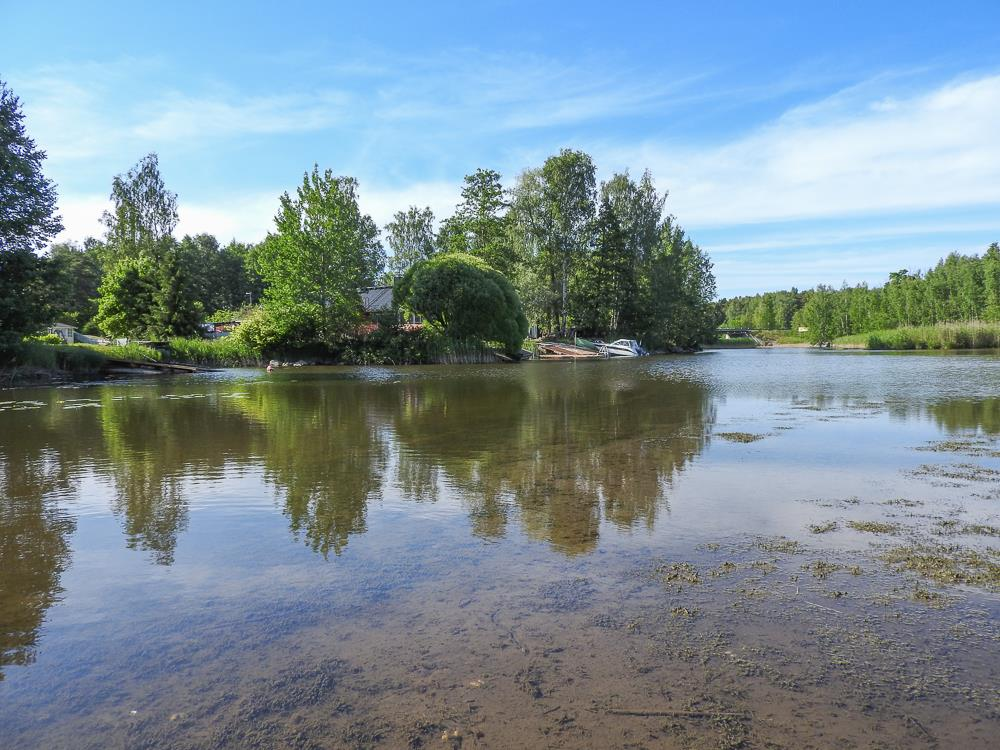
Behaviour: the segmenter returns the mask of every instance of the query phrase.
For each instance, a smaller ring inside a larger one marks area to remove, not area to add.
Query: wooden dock
[[[575,345],[549,342],[539,342],[536,346],[538,359],[549,361],[559,361],[589,359],[598,359],[602,356],[596,351]]]

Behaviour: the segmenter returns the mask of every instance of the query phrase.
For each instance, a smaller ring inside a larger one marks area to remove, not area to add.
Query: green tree
[[[517,260],[508,228],[508,213],[509,204],[500,173],[494,170],[480,168],[465,177],[461,203],[457,206],[455,215],[444,223],[440,242],[443,248],[451,252],[466,252],[480,258],[509,278],[515,273]]]
[[[267,285],[264,302],[278,316],[293,310],[313,321],[318,341],[330,345],[346,334],[360,318],[362,312],[360,290],[372,284],[384,266],[384,258],[375,223],[359,209],[357,201],[357,181],[349,177],[334,177],[329,169],[321,174],[316,167],[305,175],[294,199],[287,193],[281,195],[279,211],[275,218],[276,230],[268,236],[255,254],[257,269]]]
[[[683,229],[674,223],[672,217],[667,217],[661,225],[660,239],[643,280],[641,305],[647,319],[644,327],[647,344],[654,347],[667,347],[692,348],[709,339],[721,321],[719,307],[715,303],[716,285],[711,262],[706,254],[687,237]]]
[[[993,321],[1000,321],[1000,244],[992,242],[983,257],[983,274],[985,311],[984,318]]]
[[[529,261],[537,264],[538,273],[547,279],[552,302],[548,315],[549,326],[565,330],[569,320],[570,283],[579,263],[586,257],[591,245],[596,202],[596,188],[595,167],[590,156],[583,152],[563,149],[559,154],[548,158],[539,170],[527,170],[520,176],[514,191],[514,221],[524,236],[522,242],[527,251]]]
[[[509,354],[518,354],[529,327],[513,285],[504,276],[480,259],[464,253],[448,253],[414,264],[397,284],[393,294],[395,303],[411,309],[455,339],[476,339],[500,343]]]
[[[394,214],[393,220],[385,226],[387,244],[392,252],[388,260],[389,271],[395,275],[401,275],[416,262],[431,257],[435,252],[434,219],[433,211],[428,207],[421,209],[416,206],[411,206],[405,211],[399,211]]]
[[[152,280],[153,274],[150,260],[143,258],[123,258],[105,273],[99,288],[98,310],[95,321],[100,330],[113,337],[140,337],[145,335],[156,289]]]
[[[106,265],[110,266],[124,258],[136,258],[143,254],[155,253],[163,239],[171,235],[178,221],[177,195],[167,189],[159,171],[158,155],[151,153],[144,157],[124,175],[118,175],[113,178],[110,199],[113,205],[112,210],[103,212],[102,220],[107,229],[105,244],[107,251]]]
[[[584,272],[576,274],[577,298],[589,296],[604,309],[602,316],[606,323],[599,333],[611,335],[636,333],[642,324],[638,298],[641,282],[658,245],[665,195],[660,196],[653,185],[651,175],[647,170],[638,183],[632,180],[627,172],[616,174],[601,186],[601,206],[595,227],[595,242],[589,263],[583,265]]]
[[[44,282],[40,260],[35,253],[63,228],[56,211],[56,186],[42,174],[42,163],[46,156],[26,133],[20,102],[4,82],[0,80],[0,349],[8,348],[18,342],[23,335],[37,330],[43,322],[44,308]]]
[[[574,320],[579,328],[601,335],[615,336],[622,331],[623,317],[632,320],[628,313],[636,303],[638,291],[637,276],[638,271],[629,246],[628,238],[606,194],[602,199],[595,226],[595,245],[593,251],[580,266],[574,293]]]
[[[836,316],[837,312],[836,293],[830,286],[818,285],[810,295],[802,311],[802,318],[808,329],[808,338],[811,343],[820,345],[829,344],[836,335]]]
[[[204,312],[201,303],[196,300],[190,274],[184,262],[180,249],[175,244],[164,251],[156,267],[150,309],[147,321],[147,333],[154,338],[161,338],[177,336],[187,337],[201,335],[198,325]]]
[[[95,241],[89,240],[83,247],[70,243],[54,243],[47,253],[45,265],[45,276],[48,293],[48,306],[51,318],[56,321],[66,322],[82,328],[89,324],[97,313],[97,300],[102,274]]]

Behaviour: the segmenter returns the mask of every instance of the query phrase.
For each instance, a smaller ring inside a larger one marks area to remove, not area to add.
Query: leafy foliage
[[[270,234],[255,254],[256,267],[266,284],[265,303],[272,319],[288,314],[307,321],[318,343],[333,344],[351,330],[362,316],[360,289],[373,284],[384,264],[383,250],[378,240],[378,230],[371,218],[360,211],[357,201],[357,181],[349,177],[334,177],[330,169],[321,174],[315,166],[313,171],[305,175],[294,199],[286,192],[280,199],[280,209],[275,219],[276,231]]]
[[[145,334],[155,289],[151,280],[152,270],[150,261],[138,258],[127,258],[118,262],[105,274],[99,289],[100,296],[95,321],[99,328],[110,336],[119,337],[140,336]]]
[[[416,262],[430,257],[435,253],[434,218],[432,210],[428,207],[421,209],[416,206],[411,206],[405,211],[399,211],[394,214],[393,220],[386,225],[387,243],[392,252],[388,262],[390,271],[395,275],[401,275]]]
[[[514,271],[517,261],[515,250],[508,231],[508,201],[500,173],[490,169],[478,169],[473,173],[466,176],[461,193],[463,201],[457,206],[455,215],[445,222],[438,242],[445,252],[463,252],[477,257],[509,278]]]
[[[103,212],[102,220],[107,230],[105,246],[108,254],[107,262],[110,266],[123,259],[133,259],[152,252],[172,233],[178,221],[177,195],[167,190],[159,171],[158,155],[151,152],[144,157],[124,175],[118,175],[113,178],[110,199],[113,205],[112,210]]]
[[[44,272],[47,293],[48,316],[50,320],[67,323],[81,327],[90,322],[97,313],[97,298],[102,276],[102,268],[94,243],[90,242],[83,247],[70,243],[55,243],[49,250],[45,259]]]
[[[42,165],[45,155],[26,134],[20,102],[4,82],[0,80],[0,351],[15,345],[23,335],[37,330],[43,319],[45,292],[41,263],[34,253],[63,228],[56,211],[56,193],[54,185],[42,174]]]
[[[508,353],[518,354],[528,329],[528,323],[514,288],[504,276],[476,257],[461,253],[448,253],[413,265],[394,290],[395,303],[407,307],[438,326],[450,337],[456,339],[478,339],[500,343]]]

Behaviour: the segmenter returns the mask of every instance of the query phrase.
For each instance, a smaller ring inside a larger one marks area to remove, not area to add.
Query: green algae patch
[[[911,572],[930,580],[944,584],[955,584],[976,586],[992,591],[1000,591],[1000,563],[994,550],[991,555],[959,546],[932,545],[892,547],[879,557],[896,570]]]
[[[763,434],[750,433],[737,431],[734,431],[717,433],[719,437],[730,442],[743,443],[752,443],[763,439],[767,436]]]
[[[824,560],[816,560],[802,568],[808,570],[816,579],[825,580],[833,573],[841,569],[841,566]]]
[[[797,541],[788,539],[785,537],[776,537],[772,538],[760,538],[755,541],[755,546],[766,552],[788,554],[796,554],[803,551],[801,544]]]
[[[702,583],[697,569],[689,563],[671,563],[656,568],[656,573],[662,581],[670,583],[677,583],[694,585]]]
[[[835,520],[823,523],[809,525],[810,532],[814,534],[822,534],[831,532],[837,529],[839,525]]]
[[[880,534],[894,534],[898,533],[900,528],[897,524],[875,521],[850,521],[846,524],[854,530],[867,533]]]

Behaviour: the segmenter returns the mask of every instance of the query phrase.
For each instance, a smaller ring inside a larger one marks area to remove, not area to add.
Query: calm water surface
[[[0,746],[13,748],[656,747],[996,747],[1000,741],[1000,357],[993,354],[908,355],[753,349],[626,361],[476,367],[291,369],[268,375],[256,371],[0,393]]]

